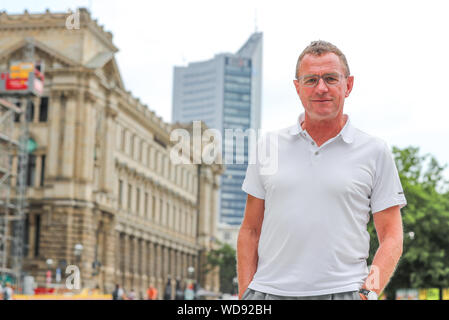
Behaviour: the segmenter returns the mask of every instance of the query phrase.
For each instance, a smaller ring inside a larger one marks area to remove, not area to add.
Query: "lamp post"
[[[52,277],[52,273],[51,268],[52,268],[53,260],[49,258],[49,259],[46,260],[47,267],[46,278],[46,282],[48,288],[51,284]]]
[[[187,270],[188,271],[189,279],[192,284],[195,283],[194,272],[195,272],[195,268],[193,266],[189,266]]]
[[[233,291],[232,294],[235,295],[239,294],[238,293],[238,279],[239,278],[235,277],[233,279],[233,289],[232,287]]]
[[[187,286],[185,292],[185,299],[188,300],[194,300],[195,298],[195,294],[194,275],[195,270],[193,266],[189,266],[187,269],[188,273],[188,277]]]
[[[83,251],[83,245],[79,243],[76,243],[74,247],[74,253],[77,265],[81,260],[81,256]]]

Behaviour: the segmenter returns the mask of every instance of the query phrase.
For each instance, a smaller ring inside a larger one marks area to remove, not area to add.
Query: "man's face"
[[[339,83],[335,85],[329,85],[321,78],[316,86],[312,87],[303,86],[299,80],[294,80],[294,84],[299,97],[305,109],[306,114],[312,119],[317,121],[324,120],[330,120],[335,118],[343,112],[344,101],[349,95],[352,89],[354,80],[353,76],[346,78],[344,66],[337,55],[333,53],[327,53],[320,56],[306,54],[302,60],[298,72],[298,77],[313,75],[335,74],[336,73],[341,75]]]

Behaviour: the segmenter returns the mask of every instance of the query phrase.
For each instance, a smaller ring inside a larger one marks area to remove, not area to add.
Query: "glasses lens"
[[[319,76],[313,75],[309,76],[306,76],[302,78],[301,82],[303,86],[312,87],[316,86],[318,84],[319,80]]]
[[[325,84],[331,85],[335,85],[339,83],[340,79],[339,75],[337,74],[325,74],[327,75],[323,75],[323,80],[327,83]]]

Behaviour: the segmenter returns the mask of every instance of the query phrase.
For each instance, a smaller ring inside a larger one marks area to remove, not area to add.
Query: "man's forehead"
[[[322,73],[335,72],[343,72],[344,70],[343,65],[340,59],[336,54],[332,53],[324,53],[326,54],[318,55],[306,54],[303,58],[300,65],[299,70],[301,74],[317,73],[324,72]]]

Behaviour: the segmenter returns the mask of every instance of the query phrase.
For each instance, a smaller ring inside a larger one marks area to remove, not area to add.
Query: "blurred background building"
[[[176,126],[192,131],[192,124],[169,125],[125,89],[114,55],[118,50],[112,41],[112,35],[91,18],[87,10],[81,9],[73,13],[71,22],[67,13],[53,13],[8,15],[4,12],[0,13],[0,71],[7,71],[11,62],[23,60],[25,47],[34,47],[34,60],[45,63],[45,83],[43,95],[34,99],[28,108],[29,117],[16,116],[13,125],[17,128],[25,119],[29,127],[29,143],[34,146],[28,156],[27,194],[28,208],[24,225],[24,249],[23,272],[34,277],[39,286],[45,285],[49,274],[52,282],[57,282],[59,269],[59,282],[64,283],[65,266],[76,265],[80,267],[82,287],[98,287],[106,293],[112,292],[115,282],[142,295],[151,283],[158,288],[160,298],[169,279],[174,292],[176,279],[192,278],[205,290],[218,291],[218,271],[203,272],[206,256],[215,244],[219,178],[223,170],[221,165],[191,164],[174,165],[169,158],[171,148],[170,133]],[[17,173],[18,156],[13,154],[10,159],[12,173]],[[8,99],[23,111],[25,104],[19,99]],[[13,187],[17,184],[17,178],[13,175],[10,182]],[[15,197],[15,188],[11,188],[11,198]]]
[[[221,184],[219,208],[219,239],[236,247],[237,234],[244,215],[246,200],[246,193],[241,190],[248,162],[248,141],[247,137],[243,146],[236,146],[238,140],[233,136],[226,136],[225,129],[239,129],[244,131],[250,129],[259,130],[261,119],[262,67],[262,47],[263,33],[255,32],[235,54],[229,53],[221,53],[216,55],[211,60],[190,63],[186,66],[178,66],[174,68],[173,93],[173,105],[172,116],[173,122],[181,122],[197,120],[202,120],[211,128],[218,130],[221,134],[222,140],[223,159],[232,159],[232,163],[225,162],[225,171],[221,177]],[[242,164],[236,158],[240,155],[245,158]],[[226,154],[232,150],[230,157]]]

